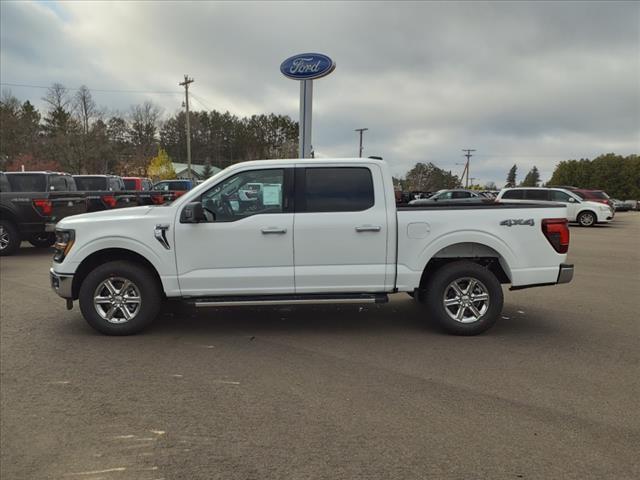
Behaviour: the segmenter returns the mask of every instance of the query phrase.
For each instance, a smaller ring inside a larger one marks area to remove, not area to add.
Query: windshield
[[[95,190],[108,190],[107,185],[106,178],[102,177],[74,177],[78,190],[88,191]]]
[[[13,192],[42,192],[46,191],[46,183],[44,174],[9,174],[6,175]]]

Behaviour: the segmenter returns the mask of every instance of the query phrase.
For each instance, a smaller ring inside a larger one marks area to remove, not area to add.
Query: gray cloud
[[[80,2],[48,5],[2,2],[0,76],[3,82],[47,85],[57,80],[72,88],[86,83],[91,88],[157,91],[176,91],[176,95],[95,94],[99,104],[121,109],[150,98],[172,113],[181,107],[177,83],[185,72],[194,77],[195,103],[241,115],[274,111],[297,117],[298,85],[279,74],[280,61],[296,52],[319,51],[334,57],[338,66],[331,76],[314,83],[314,146],[320,155],[353,156],[357,151],[356,127],[370,127],[365,137],[366,154],[383,154],[398,175],[417,161],[430,161],[459,173],[462,148],[477,148],[471,175],[482,181],[503,181],[509,167],[516,162],[523,173],[535,163],[548,178],[556,161],[614,151],[625,154],[640,152],[640,5],[631,2],[431,3],[338,2],[154,3],[139,2],[107,3]],[[38,98],[43,92],[15,89],[17,96]]]

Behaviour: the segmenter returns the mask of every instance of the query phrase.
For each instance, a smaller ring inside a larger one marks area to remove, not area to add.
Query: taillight
[[[117,203],[117,198],[113,195],[105,195],[101,197],[102,201],[110,208],[115,208]]]
[[[35,208],[36,208],[41,215],[46,216],[50,216],[52,213],[52,203],[50,200],[42,199],[36,199],[32,201]]]
[[[553,218],[555,219],[542,219],[542,231],[549,242],[558,253],[567,253],[569,248],[570,236],[567,219]]]
[[[177,198],[181,196],[187,192],[185,191],[176,191],[174,192],[175,198]]]
[[[157,205],[162,205],[164,202],[164,196],[161,194],[152,194],[151,197],[153,203]]]

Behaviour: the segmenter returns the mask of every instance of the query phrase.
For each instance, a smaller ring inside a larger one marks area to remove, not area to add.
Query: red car
[[[126,190],[137,191],[143,191],[152,190],[153,184],[151,180],[147,178],[137,177],[122,177],[125,185]]]
[[[606,192],[600,190],[578,189],[572,189],[573,194],[574,193],[584,200],[597,202],[606,204],[612,208],[612,211],[614,208],[613,202],[610,199],[610,198]]]

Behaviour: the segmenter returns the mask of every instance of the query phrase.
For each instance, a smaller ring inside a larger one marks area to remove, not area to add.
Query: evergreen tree
[[[526,175],[524,180],[521,184],[521,186],[530,187],[537,187],[540,182],[540,177],[539,172],[536,166],[534,166]]]
[[[516,181],[517,165],[514,164],[509,171],[507,176],[506,183],[505,187],[515,187],[516,185]]]

